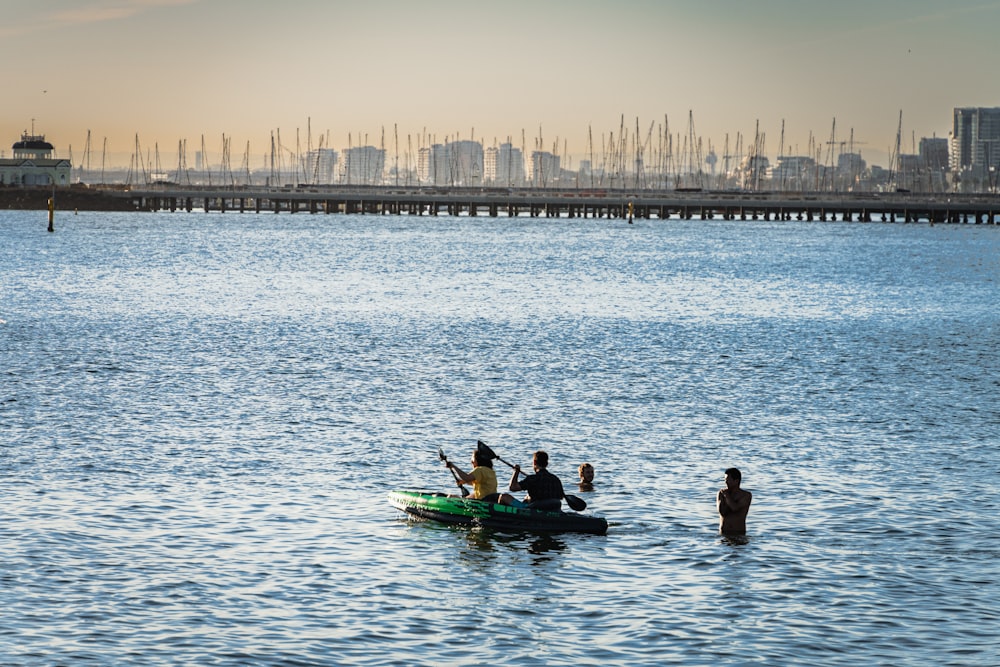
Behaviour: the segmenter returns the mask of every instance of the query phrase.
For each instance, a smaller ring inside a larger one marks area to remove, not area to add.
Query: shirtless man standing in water
[[[752,493],[740,488],[741,478],[740,469],[730,468],[725,471],[725,478],[726,488],[719,491],[717,496],[718,510],[720,517],[720,532],[724,535],[746,535],[746,519],[752,499]]]

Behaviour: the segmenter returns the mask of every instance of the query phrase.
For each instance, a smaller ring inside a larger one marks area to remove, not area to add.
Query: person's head
[[[584,463],[579,466],[579,473],[580,483],[588,484],[593,482],[594,476],[594,467],[589,463]]]
[[[534,453],[533,458],[533,466],[537,469],[542,469],[547,468],[548,462],[548,456],[546,452],[541,450],[539,450]]]
[[[473,465],[492,468],[492,459],[485,453],[477,449],[473,452],[472,461]]]
[[[740,470],[736,468],[729,468],[725,470],[725,480],[728,487],[739,487],[742,475]]]

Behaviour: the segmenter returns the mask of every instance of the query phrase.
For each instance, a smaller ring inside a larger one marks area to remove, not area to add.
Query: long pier
[[[459,216],[624,219],[781,220],[1000,224],[1000,195],[923,194],[907,193],[820,193],[569,189],[505,188],[432,188],[323,186],[227,188],[158,186],[107,191],[109,195],[128,199],[136,210],[277,213]]]

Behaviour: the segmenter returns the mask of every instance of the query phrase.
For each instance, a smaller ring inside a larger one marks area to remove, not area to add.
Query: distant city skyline
[[[665,133],[683,142],[690,134],[702,141],[701,153],[735,151],[738,134],[745,147],[761,136],[765,155],[806,155],[851,141],[870,164],[886,164],[900,129],[902,153],[915,153],[922,137],[949,137],[955,107],[1000,107],[1000,90],[992,85],[997,55],[993,31],[1000,22],[1000,2],[953,1],[945,5],[927,0],[825,3],[668,0],[510,2],[500,3],[382,0],[361,3],[306,0],[281,4],[251,0],[15,0],[5,3],[0,48],[9,66],[4,69],[5,108],[0,121],[0,148],[6,156],[24,129],[44,133],[59,155],[81,162],[89,130],[91,163],[105,151],[109,166],[127,166],[137,138],[144,154],[158,153],[166,169],[176,168],[179,145],[185,141],[188,165],[204,143],[209,162],[218,162],[226,145],[233,163],[249,154],[252,168],[261,168],[278,131],[284,151],[369,145],[411,156],[428,143],[476,139],[487,148],[504,144],[562,155],[564,167],[575,169],[625,129],[627,138],[656,141]]]

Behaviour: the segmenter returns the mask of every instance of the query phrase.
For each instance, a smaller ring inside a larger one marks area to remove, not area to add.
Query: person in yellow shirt
[[[483,500],[489,502],[498,502],[499,496],[497,492],[497,478],[492,466],[492,460],[484,453],[477,450],[473,452],[472,461],[473,469],[467,473],[451,462],[447,462],[447,467],[453,470],[457,478],[456,482],[460,486],[464,484],[472,484],[472,491],[471,498]]]

